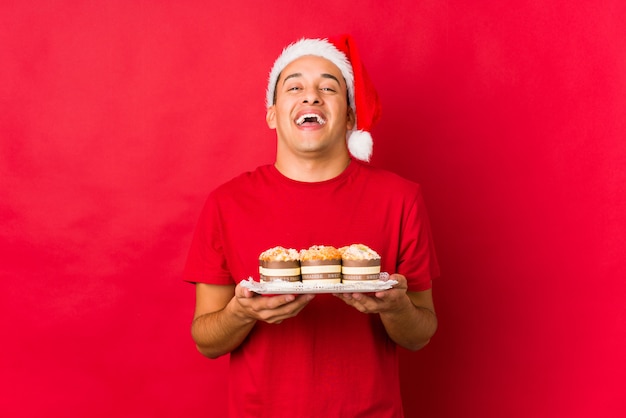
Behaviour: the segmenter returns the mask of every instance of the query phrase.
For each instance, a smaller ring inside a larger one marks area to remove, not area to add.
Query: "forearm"
[[[237,314],[232,307],[233,300],[223,310],[204,314],[193,319],[192,326],[192,337],[200,353],[210,358],[216,358],[232,351],[240,345],[255,325],[256,320]]]
[[[413,304],[410,298],[406,295],[406,301],[402,303],[398,309],[380,313],[381,320],[390,338],[399,345],[410,350],[415,351],[423,348],[434,334],[437,328],[437,318],[434,310],[424,307],[419,307]]]

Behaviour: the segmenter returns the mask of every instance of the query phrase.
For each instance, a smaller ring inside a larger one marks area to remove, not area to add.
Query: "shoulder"
[[[267,183],[272,175],[270,165],[258,166],[255,170],[243,172],[218,186],[211,192],[211,196],[216,197],[220,197],[232,195],[233,193],[237,193],[248,190],[253,190],[263,184]]]
[[[400,175],[392,171],[383,168],[377,167],[358,161],[354,161],[356,164],[356,177],[362,181],[365,181],[380,190],[386,191],[390,193],[399,193],[411,195],[418,195],[421,193],[419,184]]]

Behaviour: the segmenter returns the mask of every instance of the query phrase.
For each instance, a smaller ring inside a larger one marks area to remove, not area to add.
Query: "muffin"
[[[342,283],[348,283],[366,282],[380,279],[381,259],[378,253],[367,246],[363,244],[351,244],[353,245],[343,247],[339,249],[342,257]]]
[[[326,284],[341,283],[342,257],[338,249],[332,246],[314,245],[307,249],[300,250],[300,258],[302,282],[305,284]]]
[[[294,249],[288,249],[281,246],[277,246],[262,252],[259,257],[259,273],[261,282],[270,282],[278,280],[293,282],[297,282],[301,280],[301,271],[298,251]]]

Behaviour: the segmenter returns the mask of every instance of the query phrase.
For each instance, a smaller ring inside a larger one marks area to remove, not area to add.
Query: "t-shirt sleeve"
[[[403,274],[407,279],[409,291],[423,291],[431,288],[431,281],[440,275],[440,271],[435,249],[428,215],[420,187],[418,185],[413,201],[410,205],[404,220],[404,226],[402,236],[402,244],[397,269],[398,273]]]
[[[223,249],[222,241],[221,217],[219,208],[214,192],[208,198],[204,206],[192,238],[190,249],[187,258],[183,273],[183,280],[194,283],[220,284],[218,285],[234,284],[230,273],[227,264]]]

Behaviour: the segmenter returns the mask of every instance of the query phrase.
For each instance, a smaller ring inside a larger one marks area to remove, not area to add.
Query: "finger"
[[[257,306],[259,310],[275,311],[277,315],[287,314],[287,315],[306,306],[314,297],[314,295],[302,295],[298,296],[294,295],[284,295],[268,298],[262,298],[262,304]]]
[[[270,310],[277,309],[292,302],[296,299],[296,296],[291,294],[285,294],[287,295],[266,296],[259,298],[257,307],[261,310],[262,309],[268,309]]]
[[[238,298],[251,298],[255,296],[257,296],[257,294],[239,284],[235,287],[235,296]]]
[[[306,295],[297,298],[290,303],[280,305],[274,308],[267,307],[256,312],[259,319],[269,323],[277,323],[285,319],[296,316],[314,297],[314,295]]]

